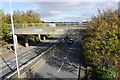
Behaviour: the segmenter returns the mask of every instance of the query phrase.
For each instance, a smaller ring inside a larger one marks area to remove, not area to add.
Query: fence
[[[16,28],[24,28],[37,27],[79,27],[82,26],[80,27],[87,25],[84,23],[15,23],[14,26]]]

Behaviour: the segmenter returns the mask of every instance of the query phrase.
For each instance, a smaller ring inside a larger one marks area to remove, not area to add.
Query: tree
[[[6,23],[10,23],[10,20],[5,18],[11,17],[9,16],[11,15],[6,15],[6,17],[2,11],[1,15],[2,15],[1,21],[2,19],[1,24],[1,29],[0,38],[2,38],[3,45],[5,43],[3,42],[8,42],[12,39],[12,35],[10,34],[9,34],[11,30],[11,28],[9,24]]]
[[[98,15],[93,17],[91,21],[88,23],[89,29],[88,35],[87,33],[86,35],[87,37],[85,38],[83,48],[84,46],[84,52],[86,56],[88,66],[91,67],[94,73],[99,72],[101,73],[99,74],[103,74],[105,72],[103,71],[108,71],[108,73],[110,68],[114,69],[112,71],[114,72],[110,73],[113,75],[109,75],[109,77],[111,77],[115,78],[114,74],[112,74],[113,73],[116,71],[117,71],[116,65],[119,63],[119,60],[120,59],[118,51],[120,48],[120,40],[119,36],[120,32],[119,34],[120,27],[119,29],[120,23],[117,11],[107,10],[109,11],[100,11],[99,9],[99,13]],[[107,72],[106,74],[108,75]],[[119,57],[119,59],[117,58]],[[92,76],[92,73],[91,74]]]
[[[22,11],[16,10],[18,11],[14,11],[13,18],[14,23],[42,23],[43,22],[40,18],[38,14],[33,10],[29,10],[25,12],[26,11]],[[6,16],[1,9],[0,11],[0,13],[1,21],[0,19],[1,25],[1,29],[0,38],[2,38],[2,41],[5,42],[11,42],[12,36],[10,33],[11,31],[11,24],[10,26],[11,22],[10,14],[6,14]],[[30,35],[32,36],[28,36],[31,38],[36,37],[34,35]]]

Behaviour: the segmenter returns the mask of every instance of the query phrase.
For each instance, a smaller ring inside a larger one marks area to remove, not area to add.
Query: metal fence
[[[15,23],[14,26],[16,28],[24,28],[37,27],[85,27],[86,24],[84,23]]]

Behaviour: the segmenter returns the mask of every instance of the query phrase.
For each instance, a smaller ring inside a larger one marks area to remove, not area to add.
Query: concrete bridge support
[[[18,44],[17,35],[14,35],[16,47],[16,50],[18,50]]]
[[[38,34],[38,39],[39,43],[41,40],[41,36],[42,35]]]
[[[46,40],[46,38],[47,37],[43,36],[43,40]]]
[[[28,47],[29,45],[28,40],[28,36],[26,36],[25,39],[25,47]]]

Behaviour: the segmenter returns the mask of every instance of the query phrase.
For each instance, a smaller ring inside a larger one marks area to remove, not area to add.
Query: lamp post
[[[13,16],[11,4],[11,0],[9,0],[10,10],[11,18],[12,30],[13,37],[14,47],[14,51],[16,60],[16,64],[17,68],[18,78],[20,77],[20,73],[19,68],[17,55],[17,50],[16,45],[17,47],[16,42],[16,37],[14,33],[14,26],[13,22],[13,18],[12,14]]]

